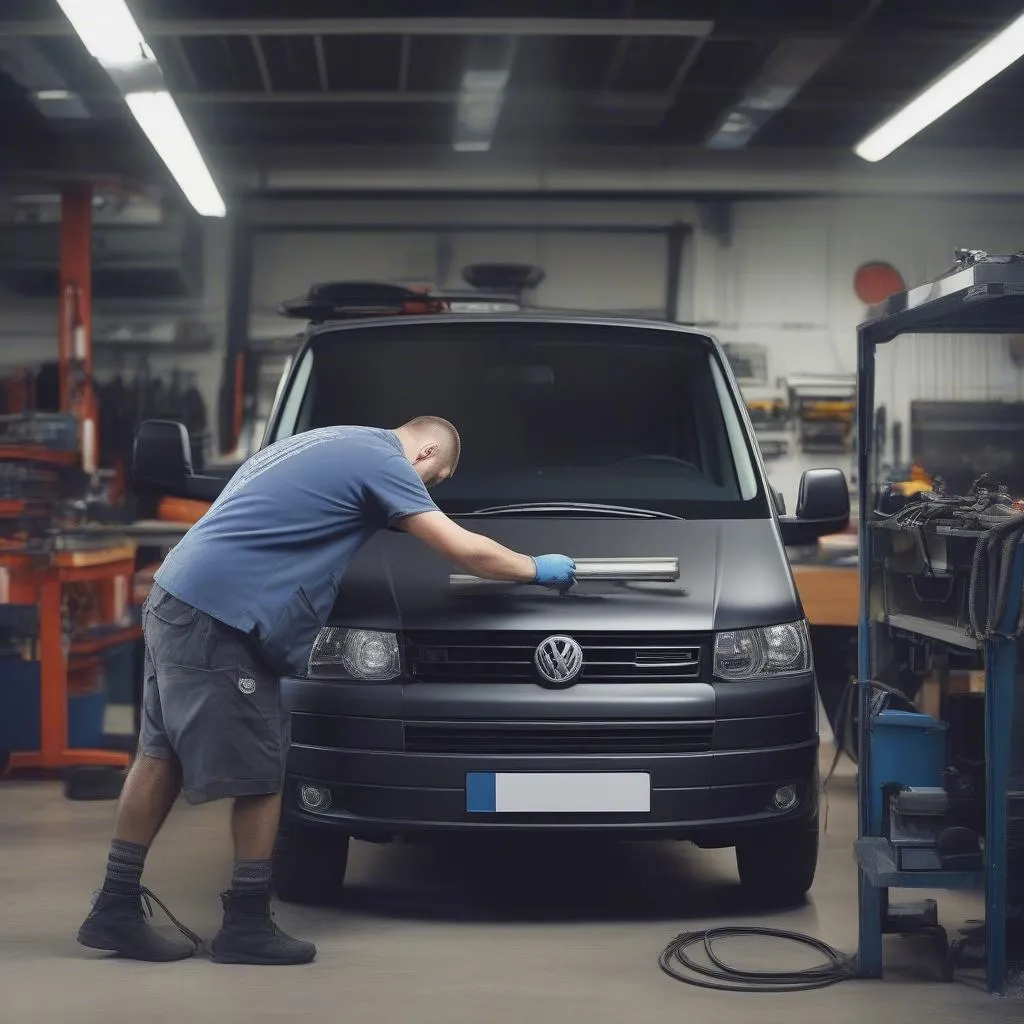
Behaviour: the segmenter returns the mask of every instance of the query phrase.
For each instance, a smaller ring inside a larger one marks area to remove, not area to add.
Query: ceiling
[[[486,67],[496,47],[510,59],[508,81],[492,147],[495,154],[525,147],[704,147],[731,112],[747,117],[747,151],[785,147],[848,150],[862,135],[966,52],[1022,11],[1016,0],[772,0],[431,0],[225,0],[128,0],[203,151],[229,153],[238,165],[264,151],[322,145],[452,146],[460,88],[467,67]],[[27,170],[71,166],[139,173],[154,159],[109,79],[87,55],[53,0],[3,0],[0,12],[0,164]],[[1024,148],[1024,121],[1017,116],[1024,62],[1004,73],[910,143],[915,147]],[[35,94],[69,91],[78,100],[42,103]]]

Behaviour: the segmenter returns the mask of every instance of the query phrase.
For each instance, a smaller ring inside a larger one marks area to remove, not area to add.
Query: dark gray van
[[[464,435],[459,472],[435,491],[442,510],[519,551],[563,551],[578,560],[579,583],[568,595],[465,577],[409,535],[381,532],[354,559],[303,676],[282,680],[292,736],[274,883],[282,899],[325,901],[336,896],[344,878],[349,838],[374,840],[446,831],[580,831],[627,837],[672,837],[709,847],[735,846],[740,879],[755,892],[778,901],[799,900],[813,883],[818,847],[816,691],[807,628],[784,548],[846,527],[849,491],[839,470],[809,470],[803,478],[796,515],[786,516],[769,484],[739,392],[720,346],[704,332],[651,321],[515,313],[403,316],[310,326],[281,387],[263,444],[329,424],[394,425],[422,412],[448,417]],[[136,473],[144,484],[186,496],[210,496],[210,478],[189,477],[186,460],[140,433]]]

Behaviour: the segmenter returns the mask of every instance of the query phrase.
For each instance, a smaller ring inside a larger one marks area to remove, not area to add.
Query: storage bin
[[[948,763],[947,724],[926,714],[892,710],[885,710],[870,718],[869,753],[869,835],[881,835],[884,816],[883,790],[887,785],[895,783],[917,787],[941,787],[943,771]]]
[[[19,657],[0,658],[0,748],[14,752],[38,750],[41,732],[39,682],[39,662],[23,660]]]
[[[0,749],[17,752],[38,750],[41,742],[40,682],[39,662],[3,657],[0,661]],[[73,683],[69,678],[68,713],[68,740],[70,748],[95,748],[103,745],[104,720],[108,699],[102,676],[98,674],[88,681],[80,679]]]

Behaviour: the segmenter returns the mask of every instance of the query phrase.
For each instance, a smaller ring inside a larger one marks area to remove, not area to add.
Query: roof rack
[[[363,317],[408,315],[446,312],[449,308],[446,300],[421,293],[400,285],[370,282],[330,282],[313,284],[304,297],[288,300],[279,305],[278,312],[289,319],[302,319],[316,322]]]

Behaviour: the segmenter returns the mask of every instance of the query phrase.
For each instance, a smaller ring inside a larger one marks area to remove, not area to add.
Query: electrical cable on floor
[[[676,980],[699,987],[718,991],[763,993],[808,991],[822,988],[857,977],[855,957],[838,951],[819,939],[798,933],[765,927],[724,926],[700,931],[686,932],[676,936],[660,954],[659,965],[663,972]],[[715,951],[715,943],[723,939],[752,936],[787,941],[811,948],[822,954],[825,959],[821,964],[800,970],[778,971],[751,971],[727,964]],[[710,965],[697,962],[689,955],[690,948],[701,945]]]

